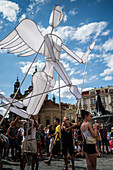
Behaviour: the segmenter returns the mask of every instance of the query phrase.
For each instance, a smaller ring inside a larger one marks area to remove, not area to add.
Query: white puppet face
[[[56,25],[59,25],[63,18],[63,15],[62,10],[60,6],[56,6],[52,12],[50,17],[49,24],[51,26],[54,28],[58,26]]]

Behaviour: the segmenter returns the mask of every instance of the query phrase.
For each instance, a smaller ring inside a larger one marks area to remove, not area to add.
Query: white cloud
[[[88,91],[93,89],[95,88],[90,87],[89,88],[85,88],[81,91],[85,92],[83,91]]]
[[[45,28],[40,24],[42,23],[39,23],[38,27],[42,34],[44,35],[51,32],[52,28],[53,27],[47,26],[49,27]]]
[[[79,79],[73,78],[71,79],[73,84],[75,85],[79,85],[83,83],[83,79]],[[86,78],[84,82],[86,83],[87,82]]]
[[[56,36],[57,35],[64,41],[68,39],[72,39],[72,37],[75,32],[75,27],[69,26],[65,26],[63,27],[57,27],[54,32],[55,32]]]
[[[85,24],[83,23],[82,21],[79,25],[81,26]]]
[[[64,54],[61,54],[61,59],[63,59],[71,62],[72,63],[76,63],[78,61],[75,60],[66,53],[62,53]]]
[[[26,18],[26,14],[24,14],[19,18],[19,22]]]
[[[2,107],[0,107],[0,114],[4,115],[6,111],[7,110]],[[1,91],[1,88],[0,90],[0,94],[5,95],[5,93]]]
[[[84,76],[84,73],[86,76],[87,72],[80,73],[82,74],[80,75]]]
[[[95,75],[90,78],[88,79],[91,80],[97,80],[98,79],[97,75]]]
[[[80,74],[81,72],[82,71],[77,71],[73,74]]]
[[[104,62],[108,68],[103,71],[104,72],[100,74],[100,76],[113,75],[113,55],[109,53],[108,54],[104,54],[103,56],[104,60]]]
[[[9,21],[12,22],[17,20],[17,15],[19,12],[19,5],[13,2],[6,0],[1,0],[0,3],[0,11],[3,15],[3,18],[5,18]]]
[[[112,80],[113,78],[112,76],[105,76],[107,77],[103,78],[103,80],[108,81]]]
[[[102,45],[96,45],[95,44],[94,49],[97,50],[101,51],[102,47]]]
[[[37,66],[37,70],[42,70],[45,64],[44,62],[39,61],[35,63],[34,62],[28,74],[32,75],[35,69],[35,66]],[[26,73],[31,64],[31,62],[22,62],[18,63],[20,64],[20,68],[24,74],[25,73]]]
[[[7,50],[3,49],[2,48],[1,50],[2,46],[0,46],[0,53],[6,53]]]
[[[106,36],[107,35],[109,35],[110,31],[111,30],[108,30],[104,32],[100,35]]]
[[[70,2],[76,2],[76,0],[70,0]]]
[[[29,11],[33,10],[34,5],[36,4],[34,3],[33,3],[29,5],[27,9],[27,11]]]
[[[5,93],[0,90],[0,94],[5,95]]]
[[[102,22],[97,22],[86,24],[88,25],[83,25],[79,27],[76,29],[77,28],[70,26],[58,27],[52,32],[54,33],[60,37],[63,41],[66,41],[70,39],[71,40],[77,40],[83,43],[87,43],[85,42],[88,41],[92,38],[95,39],[100,35],[107,26],[107,22],[101,21]],[[39,28],[43,34],[45,34],[50,33],[51,29],[51,27],[50,26],[46,28],[44,28],[40,23]]]
[[[63,65],[65,69],[68,73],[66,73],[70,76],[77,74],[81,73],[79,72],[81,71],[77,71],[75,70],[76,68],[74,65],[73,68],[71,64],[68,63],[70,62],[66,62],[62,60],[61,61],[61,62]]]
[[[63,16],[63,21],[66,22],[68,17],[64,11]]]
[[[68,62],[67,64],[66,62],[62,60],[61,62],[66,70],[67,71],[71,70]]]
[[[61,88],[60,91],[60,96],[63,98],[64,97],[68,99],[70,99],[75,98],[73,94],[69,91],[69,87],[63,87],[65,88]],[[72,78],[72,81],[73,85],[77,85],[75,86],[82,84],[83,79],[82,81],[82,79],[78,79]],[[59,96],[59,91],[58,90],[54,90],[56,91],[51,92],[55,94],[55,96]],[[60,87],[64,86],[65,85],[63,81],[64,80],[60,80]],[[56,81],[55,89],[56,88],[58,88],[58,81]],[[78,88],[79,90],[80,92],[80,88]]]
[[[113,49],[113,37],[111,38],[104,43],[102,47],[106,52],[108,51],[112,51]]]
[[[101,21],[102,22],[98,22],[90,23],[86,25],[84,25],[80,27],[78,27],[76,31],[72,37],[72,39],[76,39],[82,42],[84,42],[88,41],[91,37],[92,35],[95,40],[102,32],[107,26],[107,22]]]
[[[4,115],[6,111],[7,110],[1,107],[0,108],[0,114]],[[6,116],[8,116],[7,114]]]
[[[113,68],[107,68],[109,69],[105,69],[103,73],[100,74],[100,76],[110,75],[113,74]]]
[[[74,74],[75,74],[75,70],[76,69],[72,68],[69,74],[70,76]]]
[[[34,0],[39,3],[43,3],[47,0]]]
[[[69,11],[69,15],[74,15],[78,14],[78,10],[77,12],[76,9],[73,9]]]

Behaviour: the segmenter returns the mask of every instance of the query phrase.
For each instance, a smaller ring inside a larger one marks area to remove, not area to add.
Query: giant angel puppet
[[[13,104],[12,102],[12,105],[9,110],[11,110],[17,114],[21,116],[26,117],[27,113],[29,115],[37,115],[39,112],[47,94],[46,92],[50,90],[52,90],[55,85],[54,70],[56,70],[56,71],[64,82],[69,88],[70,92],[78,99],[82,98],[80,94],[76,85],[73,85],[63,65],[60,61],[61,50],[63,49],[69,56],[76,60],[80,63],[85,63],[89,54],[91,50],[94,46],[95,42],[92,43],[87,51],[83,56],[82,58],[79,57],[64,44],[62,42],[61,38],[54,34],[53,33],[53,29],[58,26],[61,22],[63,18],[63,13],[61,7],[57,5],[53,10],[50,17],[49,24],[52,28],[51,33],[47,34],[44,36],[42,35],[37,26],[33,21],[29,19],[25,19],[21,21],[18,25],[7,37],[3,39],[0,43],[1,44],[3,49],[10,49],[9,53],[19,53],[19,56],[26,57],[24,56],[29,56],[34,54],[38,55],[40,53],[44,55],[45,57],[46,62],[45,67],[42,71],[38,71],[34,74],[33,79],[33,89],[31,93],[25,98],[21,104],[19,101]],[[26,114],[22,112],[22,108],[23,106],[27,106],[26,113]],[[4,98],[8,101],[11,102],[12,99]],[[31,97],[35,95],[37,95],[35,97]],[[7,107],[9,106],[5,106],[3,107]]]

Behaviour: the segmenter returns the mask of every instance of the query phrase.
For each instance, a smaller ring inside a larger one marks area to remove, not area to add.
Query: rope
[[[87,59],[85,67],[83,80],[81,91],[81,95],[82,94],[84,82],[85,78],[87,65],[88,60],[88,56]],[[78,103],[78,107],[77,112],[79,113],[80,100],[79,98]]]

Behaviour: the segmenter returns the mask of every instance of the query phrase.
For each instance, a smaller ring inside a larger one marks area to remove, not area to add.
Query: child
[[[109,148],[111,153],[113,153],[113,137],[111,137],[111,140],[109,142]]]

